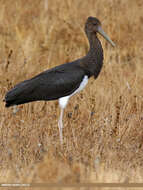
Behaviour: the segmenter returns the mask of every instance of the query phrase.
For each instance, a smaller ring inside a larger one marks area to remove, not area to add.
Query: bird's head
[[[88,17],[88,18],[85,25],[85,31],[88,35],[90,32],[90,34],[94,33],[98,33],[104,37],[112,46],[115,46],[114,42],[112,41],[104,31],[101,26],[101,22],[95,17]]]

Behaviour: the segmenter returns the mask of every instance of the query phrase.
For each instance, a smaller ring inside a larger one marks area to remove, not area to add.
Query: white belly
[[[70,95],[60,98],[59,99],[59,104],[62,109],[64,109],[66,106],[68,102],[69,98],[78,92],[79,92],[87,85],[88,81],[88,77],[89,76],[85,75],[78,89],[77,89]]]

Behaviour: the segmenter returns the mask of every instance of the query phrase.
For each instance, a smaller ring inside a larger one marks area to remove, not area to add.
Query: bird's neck
[[[88,52],[86,56],[82,59],[82,64],[87,72],[89,72],[89,76],[94,76],[96,79],[98,75],[99,74],[103,64],[103,51],[102,46],[96,34],[94,33],[92,34],[87,34],[87,35],[89,42],[90,47]]]

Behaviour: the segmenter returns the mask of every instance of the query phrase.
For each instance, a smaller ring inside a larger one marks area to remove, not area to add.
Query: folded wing
[[[69,63],[65,64],[61,65],[63,66],[58,66],[52,69],[50,69],[44,72],[29,80],[26,80],[18,84],[6,94],[5,100],[6,102],[6,107],[10,107],[9,106],[22,104],[34,101],[45,100],[53,100],[72,94],[80,85],[85,73],[84,73],[83,69],[81,69],[79,65],[74,63]]]

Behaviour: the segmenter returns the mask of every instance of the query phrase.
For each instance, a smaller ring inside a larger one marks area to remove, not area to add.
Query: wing
[[[80,67],[74,66],[70,67],[72,66],[69,64],[63,67],[60,67],[46,71],[37,76],[32,79],[31,80],[30,82],[33,87],[31,90],[32,90],[32,95],[35,97],[45,100],[52,100],[69,95],[75,91],[79,86],[84,76],[84,72],[83,71]]]
[[[69,63],[58,66],[52,69],[50,69],[44,72],[29,80],[24,81],[15,86],[13,89],[8,92],[5,99],[6,101],[6,106],[16,105],[39,100],[54,100],[71,94],[79,87],[82,80],[85,74],[83,69],[80,66],[80,65],[75,62],[71,63]]]

